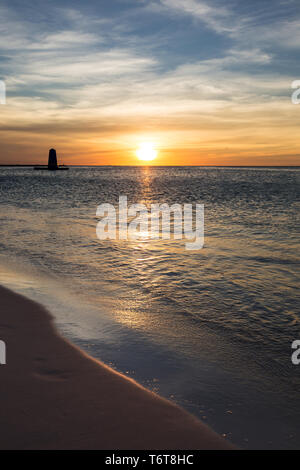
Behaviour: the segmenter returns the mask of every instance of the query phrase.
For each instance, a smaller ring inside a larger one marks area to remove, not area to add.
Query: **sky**
[[[0,104],[0,164],[46,163],[50,147],[56,148],[60,163],[82,165],[129,165],[144,164],[137,158],[136,150],[147,141],[157,150],[157,157],[151,164],[163,165],[300,165],[299,130],[300,105],[291,103],[292,82],[300,79],[300,0],[168,0],[40,0],[0,0],[0,78],[6,85],[6,104]]]

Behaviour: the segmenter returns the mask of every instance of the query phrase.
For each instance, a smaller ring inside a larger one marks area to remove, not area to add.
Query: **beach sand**
[[[231,445],[194,417],[174,404],[145,389],[134,381],[114,371],[102,363],[92,358],[60,336],[54,327],[52,316],[41,306],[0,286],[1,309],[0,322],[0,339],[6,342],[7,361],[6,365],[0,365],[0,416],[1,430],[0,449],[103,449],[107,450],[126,449],[136,450],[175,449],[231,449]]]

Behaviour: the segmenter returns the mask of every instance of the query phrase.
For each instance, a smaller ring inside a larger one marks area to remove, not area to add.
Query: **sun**
[[[136,150],[136,154],[139,159],[139,160],[146,161],[150,161],[154,160],[157,156],[157,151],[154,147],[153,143],[149,142],[145,142],[140,144],[138,149]]]

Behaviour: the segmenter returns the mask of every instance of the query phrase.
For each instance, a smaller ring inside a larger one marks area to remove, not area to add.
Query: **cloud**
[[[266,46],[270,46],[273,48],[283,48],[287,49],[292,48],[299,48],[300,40],[300,17],[288,20],[280,21],[276,21],[270,25],[266,26],[262,25],[258,25],[250,28],[248,28],[244,31],[243,38],[244,42],[251,40],[251,42],[258,42]]]
[[[238,6],[238,2],[233,9],[233,6],[227,3],[220,4],[220,2],[212,1],[209,4],[201,0],[157,0],[150,3],[147,8],[170,15],[174,14],[190,16],[192,18],[201,22],[216,33],[227,36],[240,42],[240,47],[246,47],[250,44],[254,47],[260,43],[260,47],[277,44],[275,45],[285,48],[292,48],[299,47],[300,37],[300,20],[299,11],[295,8],[293,17],[288,18],[284,18],[284,9],[286,2],[275,2],[270,12],[275,12],[275,16],[270,23],[267,13],[264,9],[256,11],[256,8],[246,14],[239,13]],[[293,8],[294,2],[290,2]],[[276,10],[278,13],[276,17]]]
[[[110,36],[114,23],[104,19],[86,17],[76,11],[63,9],[58,11],[58,15],[66,29],[58,23],[56,31],[50,32],[42,28],[40,24],[31,24],[24,20],[19,20],[7,9],[1,8],[0,32],[5,35],[0,45],[0,64],[2,64],[2,74],[0,78],[5,79],[8,89],[8,93],[38,96],[49,93],[49,100],[57,94],[64,104],[64,99],[60,92],[61,86],[70,89],[73,94],[74,87],[80,89],[89,84],[99,83],[111,78],[130,75],[134,76],[142,73],[155,66],[157,62],[155,58],[148,55],[146,56],[127,46],[125,41],[113,45]],[[93,26],[97,27],[95,31],[91,31]]]
[[[42,50],[61,49],[65,49],[77,47],[85,47],[88,45],[98,44],[101,42],[101,38],[95,34],[88,33],[84,33],[77,31],[68,30],[64,30],[53,34],[48,34],[39,38],[39,42],[33,42],[27,45],[27,48],[32,49]]]
[[[230,34],[234,32],[240,31],[243,25],[247,20],[245,17],[236,22],[234,12],[228,7],[212,4],[214,3],[209,4],[200,0],[159,0],[159,2],[152,3],[150,7],[154,10],[163,11],[166,13],[175,13],[188,15],[193,17],[194,19],[202,21],[205,25],[220,34],[225,33]]]

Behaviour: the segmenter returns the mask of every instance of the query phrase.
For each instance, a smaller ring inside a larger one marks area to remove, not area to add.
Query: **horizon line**
[[[66,164],[63,166],[74,167],[138,167],[170,167],[193,167],[224,168],[300,168],[300,165],[200,165],[202,164],[196,165],[118,165],[110,164],[112,165],[104,164]],[[0,164],[0,168],[3,167],[27,167],[48,166],[44,164]]]

